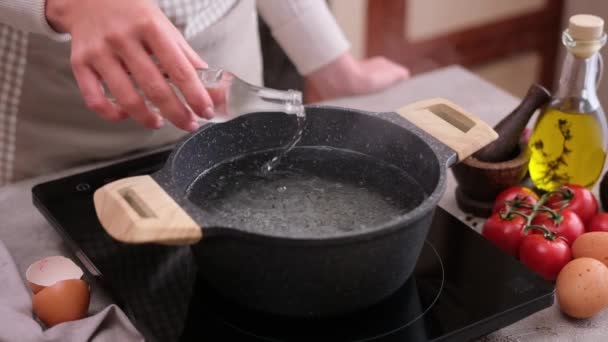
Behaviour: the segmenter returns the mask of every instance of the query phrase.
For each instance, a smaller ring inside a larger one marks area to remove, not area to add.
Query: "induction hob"
[[[112,180],[135,175],[152,173],[163,165],[169,152],[165,151],[37,185],[32,189],[34,203],[61,235],[88,272],[88,277],[98,280],[149,341],[225,341],[464,341],[474,339],[511,324],[553,304],[553,285],[541,279],[514,259],[499,250],[477,233],[441,208],[437,208],[432,225],[413,276],[394,294],[380,303],[363,311],[336,318],[298,320],[271,316],[240,307],[221,298],[201,280],[188,248],[151,245],[127,245],[116,242],[107,235],[96,218],[92,198],[94,190]]]

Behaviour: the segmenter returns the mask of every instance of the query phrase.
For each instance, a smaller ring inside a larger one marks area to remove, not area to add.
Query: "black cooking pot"
[[[208,215],[189,193],[197,184],[210,182],[209,173],[219,165],[254,154],[274,153],[292,137],[297,125],[295,116],[272,113],[251,113],[225,123],[204,126],[177,145],[163,169],[151,175],[127,178],[108,184],[96,191],[94,198],[98,218],[108,233],[116,239],[128,243],[190,244],[200,271],[210,285],[227,298],[256,310],[288,316],[328,316],[354,311],[376,303],[395,292],[411,275],[427,234],[435,208],[444,191],[447,167],[468,156],[495,139],[497,135],[490,127],[450,102],[438,98],[416,103],[394,112],[372,113],[342,108],[316,106],[306,107],[307,123],[302,138],[294,152],[312,165],[333,177],[357,178],[372,182],[388,196],[407,198],[408,192],[417,191],[425,194],[411,209],[368,229],[315,235],[314,230],[305,234],[283,234],[271,229],[252,230],[225,226]],[[332,151],[350,151],[393,166],[409,175],[421,188],[411,189],[395,177],[378,171],[371,165],[362,167],[342,158],[314,157],[319,148],[331,156]]]

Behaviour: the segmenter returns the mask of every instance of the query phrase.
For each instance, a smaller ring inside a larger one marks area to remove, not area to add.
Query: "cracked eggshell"
[[[80,279],[83,275],[82,269],[75,264],[71,259],[61,256],[52,256],[40,260],[30,265],[26,271],[25,275],[28,285],[35,295],[36,294],[43,289],[56,283],[63,280],[74,279]]]

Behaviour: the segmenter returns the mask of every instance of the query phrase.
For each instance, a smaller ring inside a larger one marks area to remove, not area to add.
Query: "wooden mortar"
[[[473,155],[476,159],[488,162],[502,162],[510,159],[520,142],[522,134],[535,111],[548,103],[551,99],[551,95],[547,89],[537,84],[532,84],[528,90],[527,94],[513,111],[494,126],[494,129],[499,135],[498,139],[478,151]]]
[[[458,183],[456,191],[456,199],[459,207],[463,211],[477,216],[486,217],[491,215],[492,211],[492,207],[495,199],[500,192],[509,187],[519,185],[526,176],[528,169],[528,163],[530,159],[530,153],[527,144],[520,143],[513,158],[502,162],[487,162],[479,160],[473,156],[468,158],[451,168]]]

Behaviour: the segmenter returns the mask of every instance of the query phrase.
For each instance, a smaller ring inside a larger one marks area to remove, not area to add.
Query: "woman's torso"
[[[29,35],[27,39],[25,63],[19,76],[20,90],[16,111],[0,111],[0,117],[6,126],[12,122],[12,127],[4,127],[12,136],[0,140],[0,164],[5,163],[0,171],[0,183],[27,178],[60,170],[84,163],[118,157],[125,154],[170,144],[183,136],[185,132],[168,125],[158,130],[151,130],[140,127],[132,119],[114,123],[105,122],[85,107],[73,78],[69,61],[70,48],[69,43],[58,43],[37,35]],[[250,82],[260,85],[262,76],[255,0],[198,1],[194,0],[159,0],[159,4],[168,17],[184,34],[187,40],[209,65],[230,70]]]

